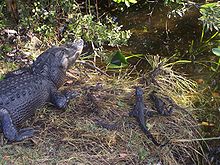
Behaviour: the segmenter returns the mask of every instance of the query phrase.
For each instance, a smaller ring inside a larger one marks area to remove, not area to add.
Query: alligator
[[[55,46],[47,50],[39,56],[37,58],[30,67],[22,68],[8,73],[2,81],[0,81],[0,127],[6,139],[12,142],[21,141],[25,139],[33,136],[34,132],[34,128],[25,128],[19,129],[22,123],[23,123],[32,116],[33,116],[37,109],[38,109],[44,105],[48,102],[52,103],[56,107],[60,109],[65,109],[70,99],[74,98],[76,96],[76,92],[72,91],[58,91],[59,88],[64,84],[66,75],[66,71],[73,65],[81,53],[83,48],[84,43],[82,39],[78,39],[71,43],[65,44],[61,46],[57,47]]]
[[[142,130],[146,135],[156,146],[160,146],[161,147],[165,146],[168,142],[164,144],[162,144],[158,143],[151,133],[148,129],[146,125],[146,123],[145,116],[148,115],[148,117],[151,113],[146,112],[146,109],[148,112],[149,107],[145,107],[144,102],[143,95],[143,91],[141,87],[136,87],[135,94],[135,104],[132,111],[128,115],[136,118],[138,122],[140,127]]]
[[[173,111],[174,105],[173,106],[173,101],[168,97],[164,98],[164,100],[160,98],[157,96],[155,91],[154,91],[150,93],[149,96],[150,98],[154,104],[155,108],[160,115],[167,116],[171,115]]]

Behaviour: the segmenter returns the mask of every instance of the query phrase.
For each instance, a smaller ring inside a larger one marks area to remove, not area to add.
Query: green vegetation
[[[18,6],[22,12],[20,14],[20,22],[18,25],[19,29],[25,29],[30,31],[37,35],[41,39],[45,42],[57,42],[57,37],[62,34],[62,42],[65,42],[69,40],[74,38],[81,37],[86,41],[92,42],[99,47],[105,43],[108,43],[110,46],[125,45],[130,36],[130,31],[122,31],[120,26],[115,23],[108,16],[106,19],[102,19],[101,21],[91,14],[83,14],[80,10],[80,6],[74,1],[57,1],[50,4],[50,1],[40,1],[33,2],[33,4],[29,8],[25,2],[18,3]],[[2,30],[5,26],[5,22],[7,22],[7,17],[5,17],[6,13],[0,12],[0,17],[2,18],[0,24]],[[5,4],[1,4],[1,9],[5,7]]]
[[[131,2],[133,4],[137,3],[137,1],[135,0],[113,0],[114,2],[119,3],[126,3],[124,4],[128,7],[130,7]]]
[[[216,56],[220,56],[220,48],[213,48],[212,51]]]
[[[220,4],[216,2],[217,3],[210,3],[202,5],[200,9],[200,12],[202,15],[199,19],[202,21],[205,28],[207,30],[213,31],[215,29],[216,31],[220,31]]]
[[[104,25],[102,22],[98,21],[92,21],[95,19],[94,16],[90,15],[84,15],[78,14],[80,15],[76,15],[72,18],[70,23],[68,24],[67,29],[64,35],[64,40],[66,40],[66,38],[75,37],[81,37],[87,41],[92,42],[97,46],[99,47],[103,45],[103,44],[111,46],[127,45],[127,41],[130,37],[130,31],[121,31],[121,26],[119,26],[115,23],[109,18],[107,17]]]

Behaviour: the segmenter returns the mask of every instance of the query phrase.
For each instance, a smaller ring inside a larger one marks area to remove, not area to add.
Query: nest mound
[[[159,84],[147,86],[142,83],[145,92],[144,97],[145,102],[150,104],[148,96],[152,89],[157,90],[160,95],[166,95],[187,108],[181,108],[177,106],[171,116],[163,116],[157,115],[151,118],[147,119],[147,125],[150,131],[159,142],[170,140],[168,144],[161,148],[154,145],[144,134],[140,129],[135,119],[127,115],[132,109],[135,99],[133,87],[140,83],[140,79],[130,79],[126,78],[120,79],[117,77],[108,78],[91,71],[89,70],[85,73],[76,73],[76,71],[71,71],[68,75],[72,79],[67,81],[67,85],[81,94],[78,97],[71,101],[69,107],[66,111],[60,111],[50,106],[45,107],[38,111],[31,121],[28,121],[25,126],[33,127],[37,130],[33,138],[17,143],[9,144],[5,144],[0,148],[1,163],[16,164],[90,164],[95,165],[106,164],[171,164],[196,164],[203,159],[205,160],[202,148],[199,142],[195,139],[200,138],[198,129],[198,125],[191,112],[192,107],[188,100],[193,100],[189,96],[189,92],[192,96],[193,89],[192,84],[187,88],[182,88],[181,95],[177,95],[170,84],[162,81],[172,80],[171,72],[168,74],[164,72],[162,76],[154,76],[154,80]],[[186,101],[183,105],[184,98]]]

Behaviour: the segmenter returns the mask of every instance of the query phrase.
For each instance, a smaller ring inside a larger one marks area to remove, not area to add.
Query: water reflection
[[[199,42],[200,37],[202,29],[202,24],[198,21],[199,13],[197,8],[192,8],[182,17],[173,17],[169,19],[167,15],[170,10],[168,7],[162,7],[158,5],[158,7],[151,9],[147,9],[143,8],[139,10],[137,10],[126,12],[119,16],[118,20],[120,24],[124,25],[124,29],[130,29],[133,33],[129,42],[129,46],[122,48],[126,51],[130,51],[134,53],[139,53],[155,55],[159,54],[161,56],[166,56],[174,54],[177,50],[183,54],[187,52],[192,41]]]

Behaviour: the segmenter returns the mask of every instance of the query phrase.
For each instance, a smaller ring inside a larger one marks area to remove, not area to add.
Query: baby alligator
[[[157,146],[158,146],[162,147],[166,145],[168,143],[162,144],[158,143],[146,126],[145,114],[146,114],[145,110],[146,110],[144,103],[143,96],[143,92],[142,88],[138,87],[137,86],[135,93],[135,104],[132,111],[129,114],[129,116],[132,116],[136,118],[138,122],[140,127],[142,130],[151,141]]]
[[[168,116],[172,114],[173,110],[173,104],[171,100],[172,99],[167,98],[169,97],[164,98],[166,101],[166,102],[162,100],[162,99],[157,96],[155,91],[154,91],[150,93],[149,96],[152,101],[153,101],[155,108],[159,114],[160,114],[164,116]],[[167,102],[167,105],[166,103]]]

